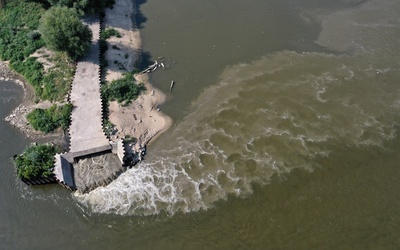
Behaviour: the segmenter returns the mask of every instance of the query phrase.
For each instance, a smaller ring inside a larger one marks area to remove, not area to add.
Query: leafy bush
[[[111,37],[113,36],[120,37],[121,37],[121,34],[116,30],[112,28],[108,28],[104,30],[103,30],[100,35],[100,38],[106,40]]]
[[[59,148],[51,145],[43,144],[37,145],[32,145],[25,149],[24,153],[20,155],[15,158],[15,162],[17,169],[17,174],[19,178],[28,179],[32,179],[41,177],[48,178],[52,173],[54,158],[55,154],[61,152]]]
[[[75,60],[85,55],[91,44],[92,33],[90,29],[80,21],[79,16],[75,10],[64,7],[52,7],[45,13],[40,21],[39,29],[47,46],[57,51],[65,51],[71,58]]]
[[[60,127],[63,129],[67,129],[70,123],[70,118],[73,107],[70,103],[65,105],[61,106],[54,105],[48,109],[43,109],[37,108],[27,115],[27,119],[34,129],[47,133],[51,132],[55,130]]]
[[[127,105],[137,98],[142,92],[146,90],[145,86],[142,84],[136,84],[132,75],[134,74],[128,73],[121,78],[113,81],[109,84],[103,85],[102,90],[102,95],[104,100],[112,101],[116,100],[123,105]]]

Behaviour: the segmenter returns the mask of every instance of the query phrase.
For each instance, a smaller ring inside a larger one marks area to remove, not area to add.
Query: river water
[[[147,0],[140,3],[142,35],[145,49],[153,60],[162,55],[169,69],[156,71],[152,76],[153,84],[168,93],[168,102],[160,108],[175,120],[175,125],[151,146],[145,162],[126,172],[110,185],[83,196],[71,194],[57,186],[27,187],[17,180],[9,157],[20,152],[28,141],[1,120],[0,248],[9,249],[40,248],[137,249],[321,249],[397,249],[400,244],[400,195],[398,191],[400,174],[400,140],[398,131],[400,119],[399,65],[400,41],[400,2],[393,0],[290,1],[255,0],[243,1]],[[3,117],[21,99],[21,88],[7,83],[0,90]],[[177,82],[169,94],[170,80]]]

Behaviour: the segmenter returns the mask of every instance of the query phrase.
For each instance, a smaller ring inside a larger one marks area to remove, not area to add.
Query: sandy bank
[[[158,106],[165,101],[166,97],[161,91],[151,86],[147,75],[135,75],[136,83],[143,83],[146,87],[147,91],[143,94],[129,106],[123,107],[116,102],[111,102],[109,108],[110,113],[109,118],[116,128],[116,133],[111,137],[114,140],[128,136],[137,138],[137,142],[132,146],[133,151],[148,144],[172,125],[172,120],[167,116],[163,114],[159,111]],[[112,28],[118,31],[122,37],[112,37],[107,40],[109,44],[109,48],[106,54],[106,59],[109,65],[106,69],[106,73],[105,80],[111,81],[122,76],[123,73],[133,71],[140,58],[141,42],[140,33],[136,26],[134,21],[135,5],[134,1],[128,0],[116,0],[113,9],[106,9],[104,23],[104,28]]]
[[[172,120],[167,116],[160,112],[158,106],[165,101],[165,95],[161,92],[148,84],[148,79],[146,75],[139,75],[135,77],[137,81],[145,83],[147,89],[146,93],[142,94],[137,100],[130,105],[125,107],[120,106],[117,102],[111,102],[109,108],[110,112],[109,119],[116,127],[118,131],[112,138],[113,139],[129,136],[137,138],[137,143],[132,147],[135,150],[146,145],[153,140],[159,135],[167,130],[172,124]]]

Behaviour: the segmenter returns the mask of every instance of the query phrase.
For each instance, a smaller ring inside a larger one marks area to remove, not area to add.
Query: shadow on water
[[[138,29],[140,29],[144,28],[143,24],[147,21],[147,18],[146,18],[141,10],[140,5],[141,5],[147,2],[147,0],[139,0],[137,1],[136,2],[136,12],[134,18],[134,20]]]
[[[139,29],[143,29],[144,28],[144,24],[148,19],[144,15],[141,9],[141,5],[142,5],[148,1],[146,0],[139,0],[135,2],[136,6],[136,12],[134,16],[134,20],[137,28]],[[136,67],[139,71],[143,71],[145,69],[152,63],[151,59],[152,57],[149,51],[140,51],[140,56],[139,54],[140,59],[137,63]]]
[[[137,63],[136,67],[139,71],[143,71],[144,70],[152,64],[154,62],[151,59],[152,57],[150,52],[146,51],[141,51],[139,57],[140,55],[140,59]]]

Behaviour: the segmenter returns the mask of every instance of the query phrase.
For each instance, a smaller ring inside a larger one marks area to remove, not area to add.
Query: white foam
[[[391,70],[374,66],[371,57],[362,57],[360,53],[350,56],[338,56],[316,53],[298,53],[286,51],[263,57],[250,64],[240,64],[229,67],[221,74],[221,82],[206,90],[193,104],[193,110],[185,119],[159,141],[159,145],[152,149],[155,153],[146,159],[147,163],[141,164],[129,170],[108,186],[97,189],[88,194],[75,196],[78,200],[98,213],[136,214],[145,215],[156,214],[162,211],[173,214],[179,211],[187,212],[210,208],[216,200],[227,199],[228,193],[240,196],[251,194],[253,183],[265,184],[273,173],[289,172],[295,168],[305,168],[311,171],[315,165],[314,157],[329,157],[331,148],[346,146],[380,145],[395,136],[395,128],[399,118],[400,104],[399,97],[387,92],[379,83],[371,80],[370,72],[389,75]],[[264,91],[269,99],[255,98],[259,103],[249,105],[251,109],[239,105],[244,97],[258,94],[250,91]],[[245,85],[256,79],[265,79],[256,88],[252,85]]]

